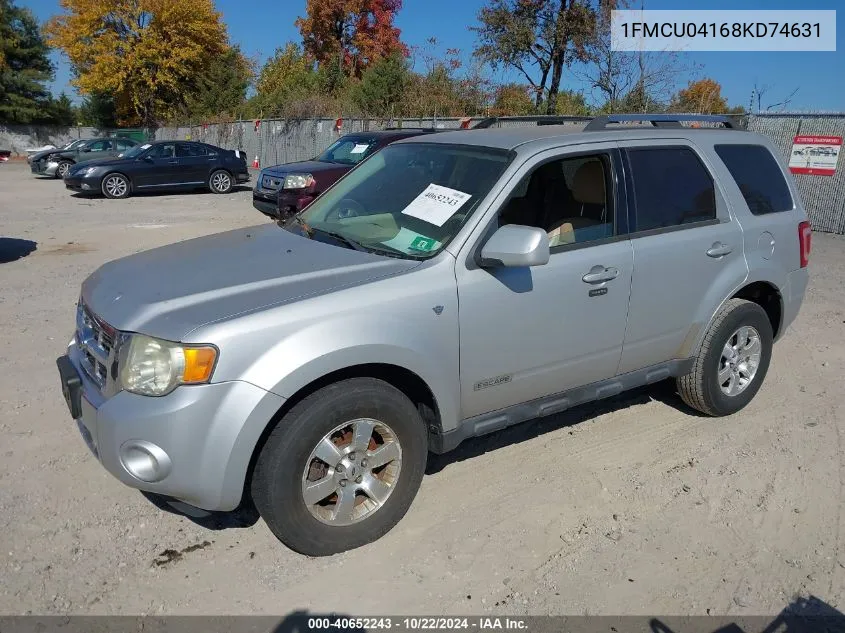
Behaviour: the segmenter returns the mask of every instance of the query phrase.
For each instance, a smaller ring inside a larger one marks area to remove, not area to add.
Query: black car
[[[134,192],[179,189],[209,188],[213,193],[229,193],[236,183],[244,183],[250,180],[244,152],[229,150],[200,142],[182,141],[160,141],[136,146],[116,158],[89,161],[72,167],[64,179],[67,188],[78,192],[100,193],[110,198],[125,198]]]
[[[65,147],[38,153],[30,159],[30,166],[33,173],[40,176],[51,176],[57,178],[63,178],[74,165],[92,160],[112,158],[138,144],[135,140],[126,138],[112,137],[91,139],[71,143]]]

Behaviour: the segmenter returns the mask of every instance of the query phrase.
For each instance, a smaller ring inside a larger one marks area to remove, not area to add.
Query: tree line
[[[549,114],[586,115],[617,112],[741,112],[743,108],[730,106],[722,95],[720,85],[676,53],[623,53],[610,49],[610,13],[626,0],[488,0],[478,13],[473,51],[442,47],[434,36],[418,47],[405,44],[394,22],[403,0],[307,0],[305,14],[295,20],[302,39],[282,44],[263,64],[246,56],[231,39],[212,0],[59,0],[62,12],[40,26],[30,11],[9,0],[0,0],[0,122],[153,127],[171,122],[209,122],[248,118],[335,116],[406,117]],[[71,63],[73,85],[84,100],[76,107],[65,93],[54,99],[45,86],[55,73],[49,58],[51,48],[62,52]],[[519,80],[499,84],[489,77],[502,68]]]

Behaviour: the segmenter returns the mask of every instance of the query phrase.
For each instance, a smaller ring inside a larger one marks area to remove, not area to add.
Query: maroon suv
[[[312,160],[288,163],[263,169],[258,176],[253,193],[253,207],[272,218],[281,220],[300,211],[322,192],[362,160],[392,142],[401,139],[439,131],[433,129],[406,128],[393,130],[353,133],[342,136],[317,157]]]

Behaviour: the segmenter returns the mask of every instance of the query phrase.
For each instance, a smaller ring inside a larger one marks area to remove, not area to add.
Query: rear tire
[[[773,341],[772,326],[766,313],[758,304],[742,299],[731,299],[725,303],[716,315],[705,336],[691,371],[676,380],[678,393],[687,405],[707,415],[716,417],[730,415],[744,408],[753,398],[761,386],[770,364]]]
[[[73,163],[66,161],[60,161],[57,166],[56,171],[56,179],[63,179],[67,174]]]
[[[116,199],[121,199],[126,198],[130,195],[131,187],[130,183],[127,177],[119,173],[111,173],[103,177],[101,188],[103,195],[109,198]]]
[[[225,170],[216,170],[209,176],[209,188],[213,193],[220,194],[225,194],[230,192],[233,187],[233,180],[231,174]]]
[[[270,433],[258,456],[251,483],[252,498],[260,514],[276,537],[292,550],[310,556],[325,556],[355,548],[376,540],[393,528],[407,512],[420,485],[425,469],[428,451],[426,426],[415,406],[401,391],[382,381],[370,378],[352,378],[322,388],[295,405]]]

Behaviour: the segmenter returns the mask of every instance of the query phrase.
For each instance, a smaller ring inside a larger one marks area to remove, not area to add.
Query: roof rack
[[[579,122],[589,122],[593,120],[593,117],[585,116],[563,115],[530,115],[524,116],[490,117],[483,119],[471,128],[474,129],[482,129],[491,127],[500,121],[530,122],[534,121],[539,125],[558,125],[566,123]]]
[[[727,129],[737,129],[735,122],[731,117],[723,115],[672,114],[614,114],[598,116],[592,119],[584,129],[585,132],[605,130],[610,123],[633,122],[645,122],[660,128],[682,128],[681,121],[692,121],[714,123],[722,123]]]
[[[558,125],[568,123],[587,122],[583,131],[596,131],[605,130],[609,124],[627,122],[635,122],[650,123],[653,127],[664,128],[682,128],[681,121],[720,123],[727,129],[739,129],[737,123],[733,117],[725,115],[683,114],[612,114],[593,117],[587,116],[561,115],[543,115],[492,117],[484,118],[471,128],[478,129],[490,128],[500,122],[512,121],[517,122],[535,122],[539,125]]]

